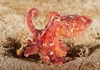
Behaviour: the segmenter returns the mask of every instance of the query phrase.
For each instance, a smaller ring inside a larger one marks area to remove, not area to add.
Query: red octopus
[[[29,10],[27,16],[27,24],[30,30],[33,34],[34,36],[33,41],[29,41],[28,44],[28,46],[24,53],[24,56],[28,57],[30,55],[38,52],[43,61],[47,63],[60,64],[64,63],[65,61],[65,57],[67,53],[67,49],[65,43],[64,45],[63,41],[59,40],[59,36],[63,36],[67,38],[70,38],[80,34],[81,33],[85,31],[90,24],[91,24],[92,20],[85,16],[76,15],[72,15],[60,16],[61,15],[56,12],[50,12],[49,16],[49,20],[46,26],[45,25],[45,29],[40,30],[36,29],[35,28],[33,24],[32,23],[32,18],[37,16],[38,14],[38,10],[35,8],[33,8]]]

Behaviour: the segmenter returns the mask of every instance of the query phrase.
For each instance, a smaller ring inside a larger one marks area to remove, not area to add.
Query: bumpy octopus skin
[[[67,53],[67,49],[65,43],[64,45],[63,41],[59,40],[59,36],[63,36],[67,38],[71,38],[78,35],[82,33],[87,29],[90,24],[91,24],[92,20],[85,16],[75,15],[71,15],[61,16],[56,12],[50,12],[49,16],[49,20],[46,26],[45,25],[45,29],[40,30],[36,29],[35,28],[32,22],[32,18],[37,16],[38,14],[38,10],[35,8],[33,8],[29,10],[27,16],[26,20],[27,22],[28,27],[34,36],[33,39],[34,37],[33,41],[27,41],[29,42],[28,45],[28,46],[24,53],[24,56],[28,57],[30,55],[38,52],[43,61],[47,63],[60,64],[64,63],[65,61],[65,57]]]

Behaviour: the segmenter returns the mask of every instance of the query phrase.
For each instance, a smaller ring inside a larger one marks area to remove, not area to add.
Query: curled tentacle
[[[33,8],[29,10],[27,16],[26,20],[28,27],[33,34],[35,38],[36,37],[38,33],[38,32],[37,28],[36,30],[32,22],[32,17],[36,17],[38,14],[38,10],[35,8]]]

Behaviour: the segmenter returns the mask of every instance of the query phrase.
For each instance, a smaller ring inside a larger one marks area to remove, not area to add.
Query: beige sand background
[[[0,70],[100,70],[100,4],[99,0],[0,0]],[[49,12],[53,11],[57,11],[58,12],[62,15],[76,14],[81,15],[85,15],[92,19],[93,21],[89,28],[82,34],[76,37],[70,39],[62,37],[61,39],[63,39],[66,44],[69,48],[68,54],[66,57],[67,62],[65,64],[59,65],[49,65],[43,62],[42,61],[39,56],[36,55],[28,57],[29,58],[22,57],[24,56],[18,57],[16,54],[16,48],[17,50],[20,46],[21,48],[21,43],[27,41],[28,39],[32,39],[32,35],[27,26],[25,21],[27,12],[30,8],[34,8],[33,7],[37,8],[40,12],[39,11],[39,15],[37,18],[33,19],[34,24],[35,22],[35,27],[39,29],[41,29],[45,27],[46,23],[48,20],[48,16]]]

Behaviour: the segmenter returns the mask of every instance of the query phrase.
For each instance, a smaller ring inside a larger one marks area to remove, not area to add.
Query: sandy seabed
[[[99,0],[0,0],[0,70],[100,70],[100,4]],[[49,65],[43,62],[42,61],[39,56],[36,55],[26,58],[22,56],[23,57],[19,57],[16,55],[16,51],[20,46],[21,48],[21,43],[27,41],[28,39],[32,39],[32,35],[27,26],[25,21],[26,19],[26,14],[29,9],[34,7],[38,9],[40,12],[39,11],[39,16],[33,20],[37,29],[41,29],[45,27],[46,23],[48,20],[48,16],[49,12],[54,11],[56,11],[62,15],[76,14],[81,15],[85,15],[91,18],[92,19],[92,23],[88,29],[82,34],[76,37],[72,38],[62,38],[68,47],[70,48],[66,57],[67,62],[65,64],[55,65]]]

